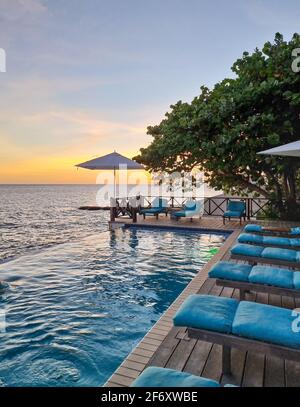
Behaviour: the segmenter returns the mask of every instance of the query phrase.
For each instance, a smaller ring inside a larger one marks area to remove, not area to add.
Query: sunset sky
[[[0,47],[6,51],[8,72],[0,74],[0,183],[95,183],[96,173],[85,170],[76,171],[75,164],[116,150],[130,158],[150,142],[150,137],[146,135],[146,126],[158,123],[171,104],[179,100],[189,101],[198,94],[201,84],[210,86],[227,76],[231,76],[230,66],[245,50],[252,51],[256,46],[261,47],[265,41],[273,39],[276,31],[282,32],[288,40],[293,33],[299,31],[300,12],[299,1],[257,0],[150,0],[0,0]]]

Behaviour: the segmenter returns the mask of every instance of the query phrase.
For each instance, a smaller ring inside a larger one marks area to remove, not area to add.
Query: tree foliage
[[[216,85],[211,90],[203,86],[199,95],[190,103],[177,102],[158,125],[148,127],[148,134],[152,135],[153,141],[147,148],[143,148],[135,159],[152,171],[191,171],[195,166],[204,171],[208,184],[227,193],[243,195],[250,192],[270,199],[275,202],[281,215],[290,217],[298,209],[297,200],[299,193],[299,159],[264,156],[257,155],[257,152],[300,139],[300,73],[295,73],[292,69],[292,51],[300,46],[300,36],[295,33],[290,42],[286,42],[281,34],[277,33],[273,43],[267,41],[262,50],[256,49],[252,54],[246,53],[232,65],[232,70],[235,74],[235,79],[225,79]]]

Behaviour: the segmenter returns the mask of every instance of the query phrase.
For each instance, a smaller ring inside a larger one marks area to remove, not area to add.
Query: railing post
[[[132,207],[131,209],[132,211],[132,217],[133,223],[137,223],[137,208]]]

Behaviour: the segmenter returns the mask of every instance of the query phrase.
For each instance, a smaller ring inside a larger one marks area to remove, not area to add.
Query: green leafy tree
[[[260,151],[300,139],[300,74],[292,70],[293,50],[300,47],[300,35],[295,33],[290,42],[285,42],[282,35],[277,33],[273,43],[267,42],[262,50],[256,49],[252,54],[246,53],[232,65],[232,69],[235,74],[235,79],[224,79],[211,90],[206,87],[201,87],[201,94],[190,103],[177,102],[158,125],[148,127],[148,134],[153,135],[153,141],[147,148],[143,148],[135,159],[146,166],[151,171],[189,171],[196,167],[204,171],[208,184],[229,194],[245,195],[251,193],[270,199],[275,205],[278,212],[282,218],[300,218],[300,212],[298,202],[300,185],[299,178],[299,167],[300,159],[256,155]]]

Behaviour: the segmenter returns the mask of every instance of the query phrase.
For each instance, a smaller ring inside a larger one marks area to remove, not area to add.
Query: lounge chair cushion
[[[288,247],[291,246],[290,240],[289,238],[272,236],[263,236],[263,244],[268,245],[284,246]]]
[[[231,253],[233,254],[246,256],[255,257],[259,257],[261,256],[263,251],[264,251],[264,247],[258,246],[249,245],[245,244],[237,244],[231,249]],[[277,250],[279,249],[274,249]]]
[[[171,369],[156,367],[147,367],[142,373],[132,384],[131,387],[220,387],[219,383],[213,380],[208,379],[197,376],[183,372],[178,371]]]
[[[295,228],[291,228],[291,232],[290,233],[295,235],[300,234],[300,227],[293,227]]]
[[[297,251],[293,250],[267,247],[263,250],[261,254],[262,258],[274,259],[292,262],[296,262],[297,260]]]
[[[290,241],[291,248],[292,247],[295,248],[293,247],[299,248],[300,246],[300,239],[296,238],[293,238],[289,239]]]
[[[196,209],[196,202],[194,201],[190,201],[186,203],[184,207],[184,210],[191,211],[197,210]]]
[[[182,217],[186,217],[186,211],[182,210],[183,211],[178,211],[173,213],[173,216]]]
[[[300,273],[298,270],[297,272],[293,272],[293,284],[295,289],[300,290]]]
[[[246,225],[244,229],[245,231],[245,232],[249,233],[254,232],[261,232],[262,230],[262,226],[260,225],[253,224],[250,224]]]
[[[225,211],[223,215],[223,217],[238,217],[238,218],[242,216],[244,214],[240,211],[232,211],[228,210],[230,211]]]
[[[244,301],[239,303],[234,319],[232,327],[232,333],[235,335],[257,340],[299,349],[300,347],[300,334],[292,331],[292,324],[295,318],[292,315],[291,310],[268,305]]]
[[[227,333],[231,333],[232,323],[238,305],[238,301],[231,298],[210,296],[208,295],[190,295],[187,299],[181,306],[177,312],[173,320],[175,326],[186,326],[220,332]]]
[[[240,264],[229,262],[220,262],[214,265],[209,273],[209,277],[212,278],[217,278],[229,280],[244,281],[248,281],[248,278],[250,273],[252,269],[252,266],[245,264]]]
[[[293,289],[294,287],[294,272],[290,271],[287,269],[282,269],[274,267],[254,266],[251,271],[249,275],[249,282],[256,284],[261,284]]]
[[[143,209],[139,212],[142,214],[154,214],[159,213],[165,210],[162,208],[157,207],[155,208]]]
[[[242,233],[244,234],[239,235],[238,240],[239,243],[246,243],[262,244],[263,242],[264,237],[262,235],[258,235],[254,234]]]

